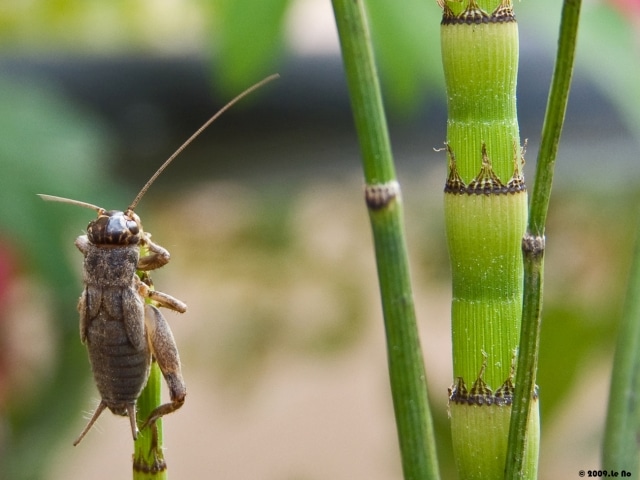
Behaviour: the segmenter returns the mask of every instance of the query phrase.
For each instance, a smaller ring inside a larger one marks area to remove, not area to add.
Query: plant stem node
[[[393,201],[400,196],[400,186],[396,179],[385,183],[375,184],[369,184],[365,186],[365,198],[368,208],[372,210],[380,210],[387,207]]]
[[[458,14],[453,11],[449,5],[451,0],[438,0],[439,5],[443,8],[443,16],[441,25],[474,25],[492,23],[499,23],[516,22],[511,0],[502,0],[495,10],[490,14],[479,7],[476,0],[469,0],[466,8]]]
[[[511,375],[495,392],[479,377],[475,381],[470,390],[466,386],[463,377],[458,377],[453,385],[448,389],[449,397],[449,401],[459,405],[465,404],[481,406],[485,405],[489,406],[493,405],[498,406],[512,406],[515,389]],[[535,385],[532,399],[537,400],[538,396],[538,386]]]
[[[495,173],[493,169],[492,164],[487,152],[486,143],[482,143],[482,161],[480,171],[474,179],[467,185],[461,177],[457,168],[455,156],[453,150],[449,144],[446,144],[447,151],[449,159],[449,173],[445,185],[444,193],[475,195],[489,195],[514,194],[527,191],[523,176],[520,171],[520,165],[524,165],[524,151],[525,147],[518,149],[516,143],[513,148],[517,152],[514,156],[514,171],[506,186]]]
[[[522,243],[522,250],[524,255],[533,258],[538,258],[544,256],[545,244],[545,239],[544,235],[534,235],[530,232],[526,232],[523,238]]]
[[[133,467],[133,471],[142,473],[147,474],[157,474],[166,470],[167,466],[164,460],[157,460],[151,465],[150,465],[142,461],[134,461]]]

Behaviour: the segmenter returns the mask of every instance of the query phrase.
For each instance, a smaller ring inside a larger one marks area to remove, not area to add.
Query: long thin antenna
[[[174,159],[197,137],[212,123],[232,106],[246,96],[267,83],[279,77],[277,73],[265,78],[259,82],[248,88],[230,101],[216,113],[206,122],[187,140],[164,162],[142,188],[129,207],[129,210],[133,210],[149,188],[159,176]]]
[[[70,204],[94,210],[98,212],[105,210],[95,205],[85,202],[56,196],[45,194],[36,194],[46,201],[51,201]]]

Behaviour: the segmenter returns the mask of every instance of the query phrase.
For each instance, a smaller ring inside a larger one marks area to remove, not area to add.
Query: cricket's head
[[[99,209],[97,218],[89,223],[87,230],[87,234],[89,241],[95,245],[137,245],[141,238],[142,228],[139,216],[129,209],[123,212],[114,210],[110,211]]]
[[[87,235],[90,242],[95,245],[135,245],[139,243],[142,236],[142,227],[140,218],[131,207],[127,208],[124,212],[115,210],[108,211],[101,207],[81,201],[49,195],[39,194],[40,197],[47,201],[52,201],[66,203],[91,209],[97,212],[97,218],[90,222],[87,228]]]

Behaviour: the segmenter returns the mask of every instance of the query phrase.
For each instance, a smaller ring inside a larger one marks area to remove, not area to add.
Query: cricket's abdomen
[[[126,405],[134,404],[142,391],[148,377],[151,358],[149,348],[145,341],[140,347],[134,346],[128,338],[124,323],[121,318],[115,318],[108,313],[106,309],[102,308],[96,317],[90,321],[87,332],[88,351],[96,384],[103,400],[114,414],[126,415]]]

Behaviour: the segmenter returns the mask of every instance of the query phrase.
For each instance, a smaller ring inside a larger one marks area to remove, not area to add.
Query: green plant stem
[[[567,105],[572,76],[581,0],[564,0],[557,56],[542,132],[541,145],[537,161],[536,176],[529,213],[528,227],[523,242],[524,276],[524,289],[522,327],[519,349],[513,408],[509,431],[508,453],[505,468],[505,479],[520,478],[525,459],[523,453],[526,445],[528,417],[530,412],[530,405],[534,396],[538,358],[541,318],[544,262],[544,234],[556,157]]]
[[[355,123],[359,139],[366,184],[366,197],[373,235],[386,334],[390,381],[404,474],[404,479],[438,479],[438,471],[432,423],[428,402],[424,364],[418,336],[404,235],[402,205],[399,188],[396,180],[386,122],[372,50],[363,0],[332,0],[339,35]]]
[[[153,426],[146,428],[138,434],[138,438],[134,444],[133,480],[166,480],[168,476],[163,454],[163,432],[162,417],[155,422],[155,432]],[[162,375],[157,363],[153,360],[147,383],[137,402],[137,416],[139,428],[148,417],[152,411],[162,403],[161,395]]]
[[[359,139],[366,184],[383,183],[395,180],[395,172],[377,72],[375,66],[363,0],[332,0],[339,37],[354,119]]]
[[[451,310],[454,383],[450,391],[449,404],[454,455],[459,476],[464,479],[495,480],[503,477],[506,458],[517,348],[519,339],[523,292],[523,271],[521,243],[527,225],[527,194],[522,173],[523,159],[516,108],[516,87],[519,52],[518,27],[510,0],[448,0],[442,2],[441,49],[447,92],[448,119],[446,148],[449,160],[449,169],[444,198],[446,232],[452,272],[452,306]],[[522,478],[536,478],[539,437],[537,405],[532,404],[527,447],[521,454],[527,458],[527,469]]]
[[[540,148],[537,159],[536,176],[531,201],[529,215],[529,232],[536,237],[544,235],[546,221],[550,197],[556,158],[563,126],[572,78],[581,4],[581,0],[564,0],[560,29],[557,54],[542,132]]]
[[[143,430],[139,431],[138,436],[134,443],[133,468],[133,480],[166,480],[168,476],[163,451],[163,427],[162,416],[160,418]],[[153,411],[162,404],[162,385],[163,377],[155,358],[152,362],[147,382],[136,403],[138,429],[140,429]],[[137,273],[146,284],[153,290],[153,284],[147,272],[139,271]],[[141,247],[140,256],[149,255],[148,246]],[[147,298],[145,303],[154,304],[152,300]]]
[[[640,234],[637,239],[624,310],[619,331],[613,364],[603,448],[603,468],[617,472],[626,471],[637,477],[640,472],[640,459],[638,441],[640,434],[640,378]]]

